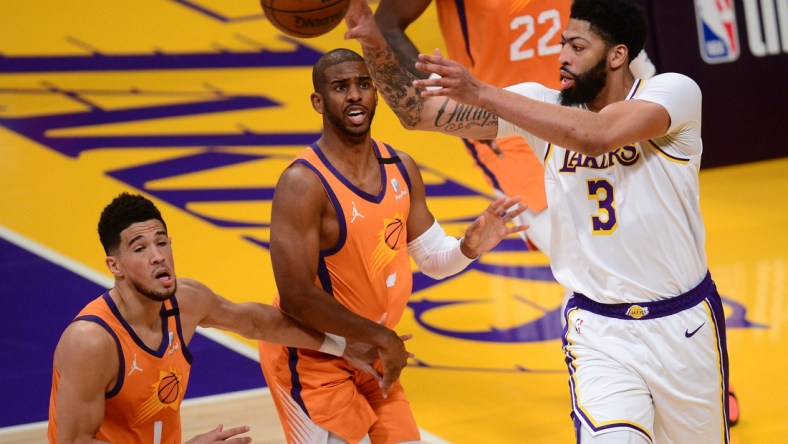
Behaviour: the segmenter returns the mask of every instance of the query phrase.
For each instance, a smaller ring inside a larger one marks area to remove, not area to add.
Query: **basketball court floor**
[[[3,309],[0,313],[0,442],[44,442],[53,349],[61,332],[80,308],[112,285],[95,229],[100,210],[119,192],[142,192],[156,202],[170,226],[179,276],[198,278],[222,295],[237,301],[271,301],[276,291],[268,251],[271,196],[276,180],[293,155],[319,136],[321,121],[309,104],[311,66],[323,52],[340,46],[358,50],[356,43],[343,41],[344,25],[319,39],[299,40],[281,35],[264,20],[256,1],[218,0],[61,1],[57,2],[0,0],[4,12],[0,21],[0,291]],[[427,443],[572,443],[567,377],[560,346],[558,313],[562,293],[542,253],[525,251],[519,239],[511,238],[457,277],[438,282],[416,273],[413,296],[397,332],[415,334],[408,347],[417,357],[401,376]],[[788,157],[777,160],[704,170],[701,175],[702,205],[708,231],[707,246],[711,272],[726,303],[732,382],[741,403],[742,420],[731,432],[732,443],[782,443],[788,435],[788,389],[783,378],[788,362],[784,347],[788,342],[788,246],[786,196],[788,192]],[[217,424],[240,425],[250,416],[267,423],[252,432],[257,442],[283,442],[251,341],[205,330],[190,345],[195,358],[183,423],[205,432]],[[451,234],[461,235],[464,226],[487,205],[491,193],[458,139],[432,134],[404,131],[381,100],[372,135],[412,155],[423,170],[430,208]],[[413,27],[413,36],[421,48],[441,47],[432,8]],[[705,157],[714,156],[714,147],[707,146]]]

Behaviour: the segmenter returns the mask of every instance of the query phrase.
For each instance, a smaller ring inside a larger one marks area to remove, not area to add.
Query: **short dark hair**
[[[630,62],[638,55],[644,47],[647,33],[647,22],[643,9],[631,0],[574,0],[571,8],[570,19],[585,21],[589,23],[591,31],[597,34],[610,46],[622,44],[628,48]]]
[[[330,51],[322,56],[313,67],[312,74],[312,80],[314,91],[319,93],[324,88],[326,79],[325,76],[325,71],[329,68],[338,64],[353,61],[359,61],[364,62],[364,58],[354,51],[344,48],[339,48]]]
[[[114,198],[112,202],[105,207],[101,214],[98,226],[100,240],[107,255],[119,248],[121,232],[133,224],[155,219],[160,221],[166,230],[166,225],[159,211],[152,201],[140,195],[124,192]]]

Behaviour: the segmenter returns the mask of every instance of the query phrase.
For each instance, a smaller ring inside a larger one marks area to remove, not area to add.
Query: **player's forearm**
[[[280,295],[280,305],[283,311],[294,318],[297,322],[317,331],[330,333],[380,347],[389,344],[390,336],[397,337],[395,333],[384,326],[353,313],[321,291],[316,289],[316,294],[308,295],[304,297],[292,296],[285,294]]]
[[[399,119],[403,126],[410,129],[418,128],[421,121],[421,112],[424,106],[424,100],[420,95],[420,90],[412,85],[413,80],[418,79],[405,66],[400,63],[392,49],[382,37],[373,44],[362,44],[363,53],[371,75],[380,94]]]
[[[322,344],[325,336],[320,332],[301,324],[279,309],[272,306],[264,306],[266,310],[265,316],[258,316],[252,324],[246,334],[240,333],[250,338],[262,340],[273,343],[294,347],[318,350]]]
[[[598,156],[621,146],[621,141],[616,139],[613,123],[598,113],[578,108],[560,106],[536,100],[487,84],[479,95],[479,106],[508,122],[548,142],[591,156]]]
[[[395,30],[381,30],[383,35],[388,43],[400,64],[411,73],[415,77],[424,79],[428,77],[428,74],[416,69],[415,65],[418,60],[418,56],[419,52],[413,43],[402,30],[397,29]]]

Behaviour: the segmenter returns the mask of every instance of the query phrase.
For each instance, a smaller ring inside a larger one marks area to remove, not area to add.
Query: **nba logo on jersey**
[[[732,0],[694,0],[701,58],[708,64],[725,63],[734,61],[738,59],[740,52],[738,34],[736,22],[735,7]]]

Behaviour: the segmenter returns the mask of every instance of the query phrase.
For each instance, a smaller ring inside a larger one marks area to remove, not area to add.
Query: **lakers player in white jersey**
[[[586,443],[728,443],[727,409],[728,363],[723,306],[707,268],[704,226],[699,207],[698,173],[703,146],[701,140],[701,92],[693,80],[676,73],[660,74],[648,80],[635,79],[628,65],[644,46],[647,23],[641,9],[630,0],[574,0],[559,56],[560,92],[534,83],[501,89],[476,80],[461,64],[436,55],[420,55],[417,68],[442,77],[418,81],[401,66],[377,28],[365,0],[354,0],[346,17],[348,38],[358,39],[379,91],[406,128],[437,131],[477,139],[490,139],[516,134],[523,135],[543,162],[551,224],[551,265],[558,282],[575,292],[565,311],[567,325],[563,338],[577,442]]]

